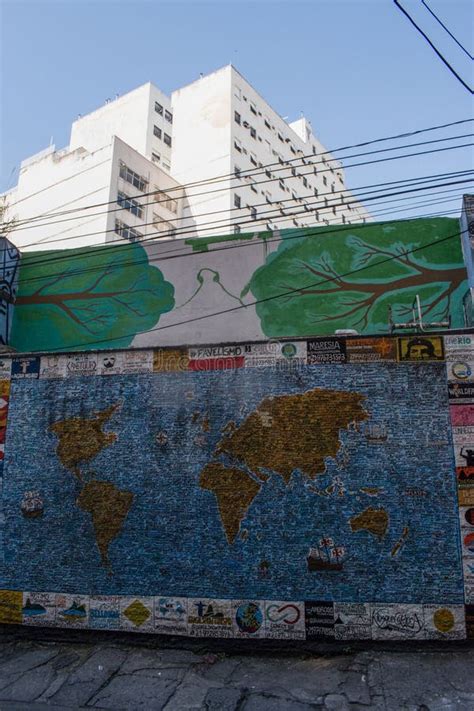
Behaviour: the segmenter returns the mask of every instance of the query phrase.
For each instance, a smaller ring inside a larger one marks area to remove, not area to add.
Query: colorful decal
[[[442,337],[423,335],[400,337],[398,340],[398,357],[399,361],[444,361],[444,347]]]
[[[233,601],[232,606],[233,630],[233,636],[237,638],[261,638],[265,636],[265,628],[264,605],[263,601]]]
[[[359,639],[372,639],[372,609],[370,604],[366,603],[334,603],[334,628],[336,640]]]
[[[385,361],[386,360],[393,361],[397,360],[396,343],[393,338],[351,338],[346,341],[347,357],[348,363],[361,363]]]
[[[319,364],[324,363],[333,364],[346,362],[346,343],[345,339],[337,338],[327,339],[307,340],[307,360],[308,364]]]
[[[22,610],[23,620],[23,624],[37,626],[55,626],[56,622],[56,593],[26,592],[23,595],[23,605]]]
[[[305,639],[305,612],[304,603],[300,602],[276,601],[265,601],[265,637],[268,639]]]
[[[17,357],[12,359],[11,379],[36,379],[39,377],[40,365],[40,357]]]
[[[228,638],[233,636],[233,628],[231,604],[231,600],[217,600],[215,599],[197,598],[188,600],[188,632],[189,636],[204,637]]]
[[[0,624],[22,624],[22,615],[23,593],[18,591],[0,590]]]
[[[372,605],[372,638],[376,640],[393,639],[407,639],[411,640],[424,639],[425,635],[425,626],[423,606],[392,603],[388,604],[376,603]]]
[[[89,626],[91,629],[112,630],[120,630],[120,596],[114,596],[96,595],[89,598]]]
[[[84,595],[56,594],[56,613],[55,624],[62,627],[79,628],[87,628],[89,625],[89,596]]]
[[[334,603],[323,601],[307,601],[305,604],[305,618],[306,640],[328,640],[335,639]]]
[[[153,632],[154,626],[154,601],[153,597],[138,597],[128,596],[120,599],[120,623],[121,629],[125,630],[141,632]]]
[[[183,597],[179,598],[173,597],[155,597],[154,602],[154,631],[160,634],[183,635],[188,635],[188,630],[187,620],[188,614],[188,599]]]

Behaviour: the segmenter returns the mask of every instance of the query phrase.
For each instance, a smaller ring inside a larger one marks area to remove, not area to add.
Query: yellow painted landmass
[[[376,537],[382,539],[387,531],[389,518],[387,513],[383,508],[377,509],[370,507],[349,520],[352,532],[363,530],[367,531]]]
[[[52,423],[49,429],[56,434],[59,440],[56,451],[63,466],[73,472],[81,480],[80,465],[90,461],[98,455],[100,451],[114,443],[118,436],[112,432],[103,432],[102,428],[116,410],[120,407],[120,402],[102,411],[94,413],[93,418],[74,417]]]
[[[131,492],[118,489],[112,482],[92,480],[85,484],[77,500],[77,505],[83,510],[91,514],[94,528],[96,541],[100,554],[102,562],[105,567],[110,568],[109,555],[109,545],[120,533],[125,519],[132,505],[134,496]]]
[[[209,462],[202,471],[200,477],[200,484],[201,488],[208,490],[215,494],[224,531],[229,544],[233,543],[239,531],[241,523],[250,505],[262,486],[244,471],[235,467],[227,466],[218,462]]]
[[[314,389],[302,394],[286,395],[266,398],[255,411],[250,414],[239,427],[222,438],[216,449],[216,454],[224,453],[243,463],[252,471],[257,471],[261,468],[275,471],[288,483],[294,470],[298,469],[308,478],[313,479],[325,470],[325,457],[335,457],[340,447],[340,431],[368,419],[368,414],[363,407],[364,396],[359,393],[320,389]]]

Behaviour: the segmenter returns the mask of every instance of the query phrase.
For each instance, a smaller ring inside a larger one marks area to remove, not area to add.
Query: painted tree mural
[[[45,350],[68,347],[75,348],[108,348],[129,346],[137,333],[150,330],[157,325],[161,315],[174,307],[174,287],[164,279],[160,270],[149,263],[146,251],[139,244],[133,243],[124,248],[103,247],[23,254],[21,258],[19,286],[15,304],[11,341],[11,345],[18,350]]]
[[[256,308],[265,335],[271,337],[333,334],[336,329],[355,329],[362,333],[386,332],[388,325],[388,306],[392,306],[394,319],[398,321],[411,320],[412,306],[416,293],[420,297],[425,321],[441,321],[452,315],[452,326],[462,326],[462,297],[467,289],[466,270],[463,263],[458,220],[439,218],[374,224],[336,232],[333,227],[316,230],[299,230],[302,239],[295,239],[295,231],[282,233],[283,240],[277,251],[269,256],[265,264],[255,272],[241,296],[245,296],[250,290],[257,300],[266,299],[293,290],[291,294],[259,303]],[[412,252],[423,245],[431,246]]]

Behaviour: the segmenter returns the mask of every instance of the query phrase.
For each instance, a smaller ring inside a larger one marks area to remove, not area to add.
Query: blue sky
[[[167,93],[231,61],[282,116],[294,120],[303,112],[312,122],[316,134],[328,149],[472,116],[472,96],[452,76],[391,0],[274,0],[202,2],[198,0],[166,2],[155,1],[59,0],[55,2],[2,0],[1,191],[15,184],[20,161],[46,147],[52,138],[58,149],[68,144],[71,121],[103,104],[105,100],[150,80]],[[352,187],[472,167],[472,149],[468,148],[346,170],[348,186]],[[472,63],[439,27],[419,0],[402,0],[404,4],[468,82],[473,83]],[[429,0],[431,6],[472,53],[473,10],[470,0]],[[404,141],[408,142],[474,132],[472,123],[455,129]],[[471,137],[459,143],[473,142]]]

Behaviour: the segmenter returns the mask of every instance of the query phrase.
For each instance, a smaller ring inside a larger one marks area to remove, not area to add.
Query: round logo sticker
[[[465,513],[465,518],[466,522],[472,526],[474,526],[474,508],[468,508]]]
[[[472,373],[472,371],[468,363],[462,362],[457,362],[452,364],[451,370],[454,377],[458,379],[464,380],[470,377]]]
[[[289,359],[293,358],[296,354],[297,350],[296,346],[292,343],[285,343],[282,347],[281,352],[284,357]]]
[[[252,634],[259,630],[263,622],[263,614],[258,604],[251,602],[240,605],[237,609],[236,614],[236,621],[239,628],[243,633]]]
[[[464,536],[463,542],[465,547],[469,552],[474,553],[474,533],[469,533]]]
[[[433,621],[434,625],[438,631],[445,633],[453,629],[455,622],[454,615],[449,609],[445,608],[441,608],[436,610],[433,616]]]

